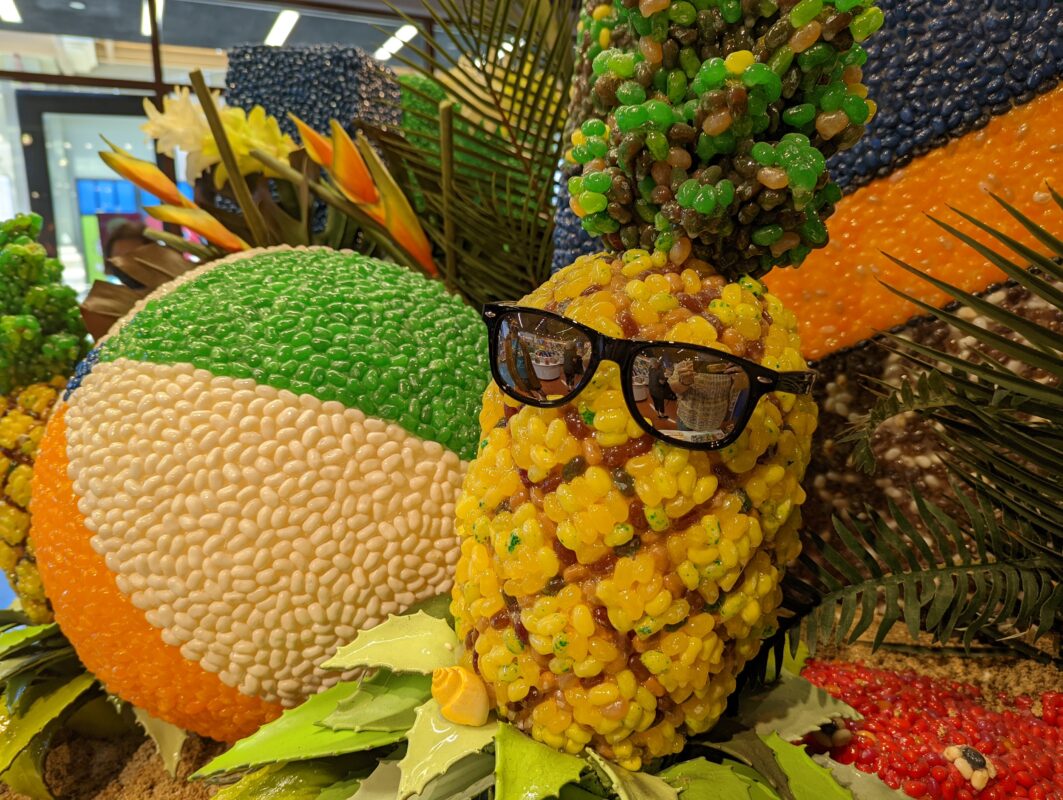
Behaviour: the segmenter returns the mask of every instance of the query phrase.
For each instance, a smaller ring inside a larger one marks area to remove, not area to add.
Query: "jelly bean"
[[[735,188],[732,181],[725,179],[718,182],[716,186],[717,201],[719,206],[723,208],[729,207],[733,201],[735,196]]]
[[[644,88],[639,84],[633,81],[628,81],[623,83],[617,88],[616,93],[617,99],[622,103],[626,105],[639,105],[646,101],[646,93]]]
[[[585,187],[587,191],[599,193],[606,193],[611,188],[612,180],[609,174],[604,172],[595,172],[586,175],[583,181],[583,187],[573,189],[570,181],[570,190],[578,194]]]
[[[780,98],[782,90],[782,83],[780,78],[768,65],[756,63],[749,66],[742,74],[742,81],[748,87],[763,87],[768,102],[774,102]]]
[[[586,137],[596,136],[600,137],[605,135],[607,130],[605,123],[601,119],[593,118],[584,122],[581,126],[580,130]]]
[[[697,11],[693,5],[685,0],[679,0],[679,2],[674,2],[668,10],[668,15],[671,22],[681,26],[689,26],[695,22]]]
[[[646,135],[646,147],[656,161],[663,161],[668,158],[669,146],[667,138],[663,133],[656,131],[652,131]]]
[[[849,95],[844,100],[842,104],[842,108],[853,125],[861,125],[868,121],[870,114],[870,109],[867,101],[855,95]]]
[[[751,153],[752,157],[760,164],[770,166],[776,164],[776,157],[775,148],[770,144],[766,142],[759,142],[753,146]]]
[[[822,0],[801,0],[791,9],[789,19],[792,26],[799,29],[813,20],[823,9],[824,4]]]
[[[815,107],[809,103],[795,106],[784,111],[782,117],[784,123],[793,127],[802,127],[810,123],[814,120],[816,111]]]
[[[673,105],[677,105],[683,101],[687,92],[688,84],[686,76],[681,69],[671,70],[668,76],[667,87],[667,93],[668,99]]]
[[[666,102],[659,100],[650,100],[642,105],[647,114],[649,121],[655,125],[662,127],[669,127],[675,122],[675,116],[672,107]]]
[[[782,227],[778,225],[771,225],[758,228],[752,232],[751,239],[754,244],[761,246],[770,246],[782,238],[784,232]]]
[[[850,30],[855,41],[860,42],[865,40],[872,34],[881,28],[885,20],[882,10],[876,6],[872,6],[856,17],[850,25]]]
[[[603,210],[607,207],[608,201],[604,194],[590,191],[585,191],[579,195],[578,200],[581,207],[589,214],[594,214]]]
[[[649,118],[647,111],[644,105],[630,105],[617,108],[614,114],[615,121],[619,129],[623,132],[634,130],[647,122]]]
[[[734,52],[727,56],[724,62],[727,72],[733,75],[740,75],[755,62],[754,54],[748,50],[740,50]]]
[[[568,180],[567,187],[570,194],[577,195],[581,193],[584,189],[584,178],[580,176],[573,176]]]
[[[715,188],[711,186],[702,186],[697,192],[694,201],[693,206],[695,210],[702,214],[709,214],[717,207],[717,194]]]

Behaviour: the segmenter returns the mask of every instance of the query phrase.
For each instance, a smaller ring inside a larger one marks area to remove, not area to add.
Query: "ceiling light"
[[[381,61],[387,61],[407,43],[417,36],[419,32],[417,28],[411,24],[406,24],[399,28],[396,33],[387,39],[382,46],[375,51],[373,55],[374,58]]]
[[[418,30],[413,24],[406,24],[399,28],[393,37],[397,39],[403,43],[407,43],[418,35]]]
[[[269,33],[264,41],[265,45],[278,47],[283,45],[294,28],[300,17],[300,13],[293,10],[286,9],[279,13]]]
[[[74,0],[68,3],[69,7],[73,10],[80,11],[85,10],[86,6],[85,3],[81,2],[78,0]]]
[[[149,13],[149,6],[147,0],[142,0],[141,21],[140,32],[143,37],[151,37],[151,29]],[[165,0],[156,0],[155,6],[156,14],[156,26],[161,29],[165,4]]]
[[[0,21],[11,24],[21,24],[23,20],[15,4],[14,0],[0,0]]]
[[[386,61],[390,59],[393,54],[388,50],[383,47],[381,47],[374,52],[373,55],[374,58],[381,61]]]

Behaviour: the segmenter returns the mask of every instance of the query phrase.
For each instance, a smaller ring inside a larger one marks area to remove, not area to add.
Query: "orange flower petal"
[[[176,184],[153,163],[134,157],[120,150],[102,151],[98,155],[116,173],[171,205],[194,209],[194,204],[182,195]]]
[[[342,126],[335,120],[331,120],[333,155],[330,171],[331,176],[346,197],[356,204],[373,204],[379,201],[379,194],[361,153]]]
[[[186,227],[202,236],[212,243],[230,252],[247,250],[251,247],[241,238],[227,229],[216,219],[207,212],[198,208],[181,208],[170,205],[151,206],[145,209],[153,217],[163,222],[176,224]]]
[[[331,140],[316,131],[306,123],[290,112],[288,116],[296,126],[303,146],[311,160],[322,167],[329,168],[333,162],[333,148]]]
[[[403,193],[375,151],[364,137],[360,135],[358,141],[358,147],[364,157],[380,194],[379,204],[365,210],[372,216],[380,221],[400,244],[416,258],[429,274],[438,274],[432,256],[430,243],[414,211]]]

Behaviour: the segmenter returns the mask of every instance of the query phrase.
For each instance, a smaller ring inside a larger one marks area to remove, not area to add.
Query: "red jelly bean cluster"
[[[999,713],[986,707],[977,686],[925,677],[914,672],[893,672],[854,664],[811,660],[803,671],[804,677],[855,708],[865,719],[845,723],[854,736],[846,744],[830,748],[829,754],[835,760],[878,775],[889,786],[920,800],[1010,800],[1014,798],[1036,798],[1040,800],[1063,800],[1063,693],[1049,692],[1042,696],[1043,717],[1034,715],[1030,698],[1004,698],[1010,708]],[[994,775],[986,781],[978,779],[977,771],[987,767]],[[812,750],[823,751],[810,736],[807,743]],[[955,757],[958,750],[965,755],[961,764]]]

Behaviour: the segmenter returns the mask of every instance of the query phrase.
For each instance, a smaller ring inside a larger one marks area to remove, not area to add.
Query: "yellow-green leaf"
[[[768,735],[775,731],[786,741],[796,740],[837,718],[846,719],[860,719],[861,715],[849,705],[832,697],[828,692],[804,679],[784,671],[779,681],[759,692],[742,698],[738,711],[738,720],[742,725],[754,729],[758,734]]]
[[[429,675],[437,668],[457,665],[460,641],[447,623],[422,612],[407,616],[390,616],[386,621],[371,629],[360,632],[353,642],[339,649],[335,656],[324,663],[324,667],[343,670],[359,667],[385,667],[396,672],[415,672]]]
[[[22,751],[30,745],[31,741],[52,722],[60,717],[97,682],[89,673],[82,673],[69,680],[60,679],[43,686],[41,692],[23,713],[13,717],[3,716],[0,720],[0,772],[7,770]]]
[[[903,800],[906,795],[889,787],[876,774],[863,772],[852,765],[840,763],[824,755],[812,757],[816,763],[828,769],[839,783],[849,789],[856,800]]]
[[[345,777],[347,769],[335,762],[323,761],[308,761],[295,763],[270,765],[245,776],[236,783],[222,789],[214,796],[214,800],[317,800],[323,791]]]
[[[732,766],[710,762],[703,758],[699,758],[679,763],[660,773],[660,777],[677,790],[683,800],[694,800],[705,797],[711,797],[717,800],[751,800],[750,780],[743,776]]]
[[[768,736],[762,737],[767,745],[775,754],[776,759],[788,778],[790,788],[797,800],[852,800],[853,795],[834,778],[829,770],[815,763],[805,750],[782,739],[775,732]]]
[[[423,791],[431,780],[441,775],[465,757],[479,752],[492,743],[498,730],[498,723],[493,720],[483,726],[475,727],[454,724],[443,717],[438,702],[430,700],[418,709],[416,721],[407,736],[407,753],[399,763],[401,773],[398,800],[403,800]]]
[[[431,697],[431,678],[417,673],[397,674],[382,669],[370,679],[363,681],[358,692],[338,705],[336,711],[323,720],[322,724],[335,730],[368,731],[406,731],[414,724],[417,708]]]
[[[0,780],[17,794],[26,796],[34,800],[53,800],[53,796],[44,779],[43,770],[44,760],[51,743],[52,735],[47,731],[31,739],[30,743],[15,759],[9,768],[0,776]]]
[[[581,773],[588,765],[583,759],[557,750],[534,740],[509,724],[500,724],[495,743],[495,754],[496,800],[536,800],[557,795],[566,783],[578,781]]]
[[[12,629],[0,633],[0,659],[6,658],[8,654],[24,646],[40,641],[58,631],[58,626],[54,623],[44,625],[32,626]]]
[[[188,735],[186,731],[172,724],[156,718],[142,709],[134,708],[134,714],[137,721],[144,729],[155,744],[158,752],[166,770],[171,777],[175,777],[183,747]]]
[[[480,795],[494,784],[493,768],[494,759],[491,755],[477,754],[462,759],[445,773],[430,781],[422,792],[412,796],[409,800],[469,800]],[[361,785],[358,791],[348,800],[394,800],[399,795],[402,772],[397,762],[382,762]]]
[[[632,772],[605,759],[592,750],[588,750],[588,755],[602,778],[606,786],[616,793],[620,800],[678,800],[677,790],[661,778],[644,772]]]
[[[285,711],[280,717],[239,742],[195,773],[192,779],[208,779],[227,773],[241,771],[274,763],[302,761],[364,751],[399,741],[403,736],[402,732],[373,732],[334,731],[321,725],[321,721],[334,712],[339,703],[355,694],[359,688],[358,683],[344,682],[311,697],[300,706]]]

